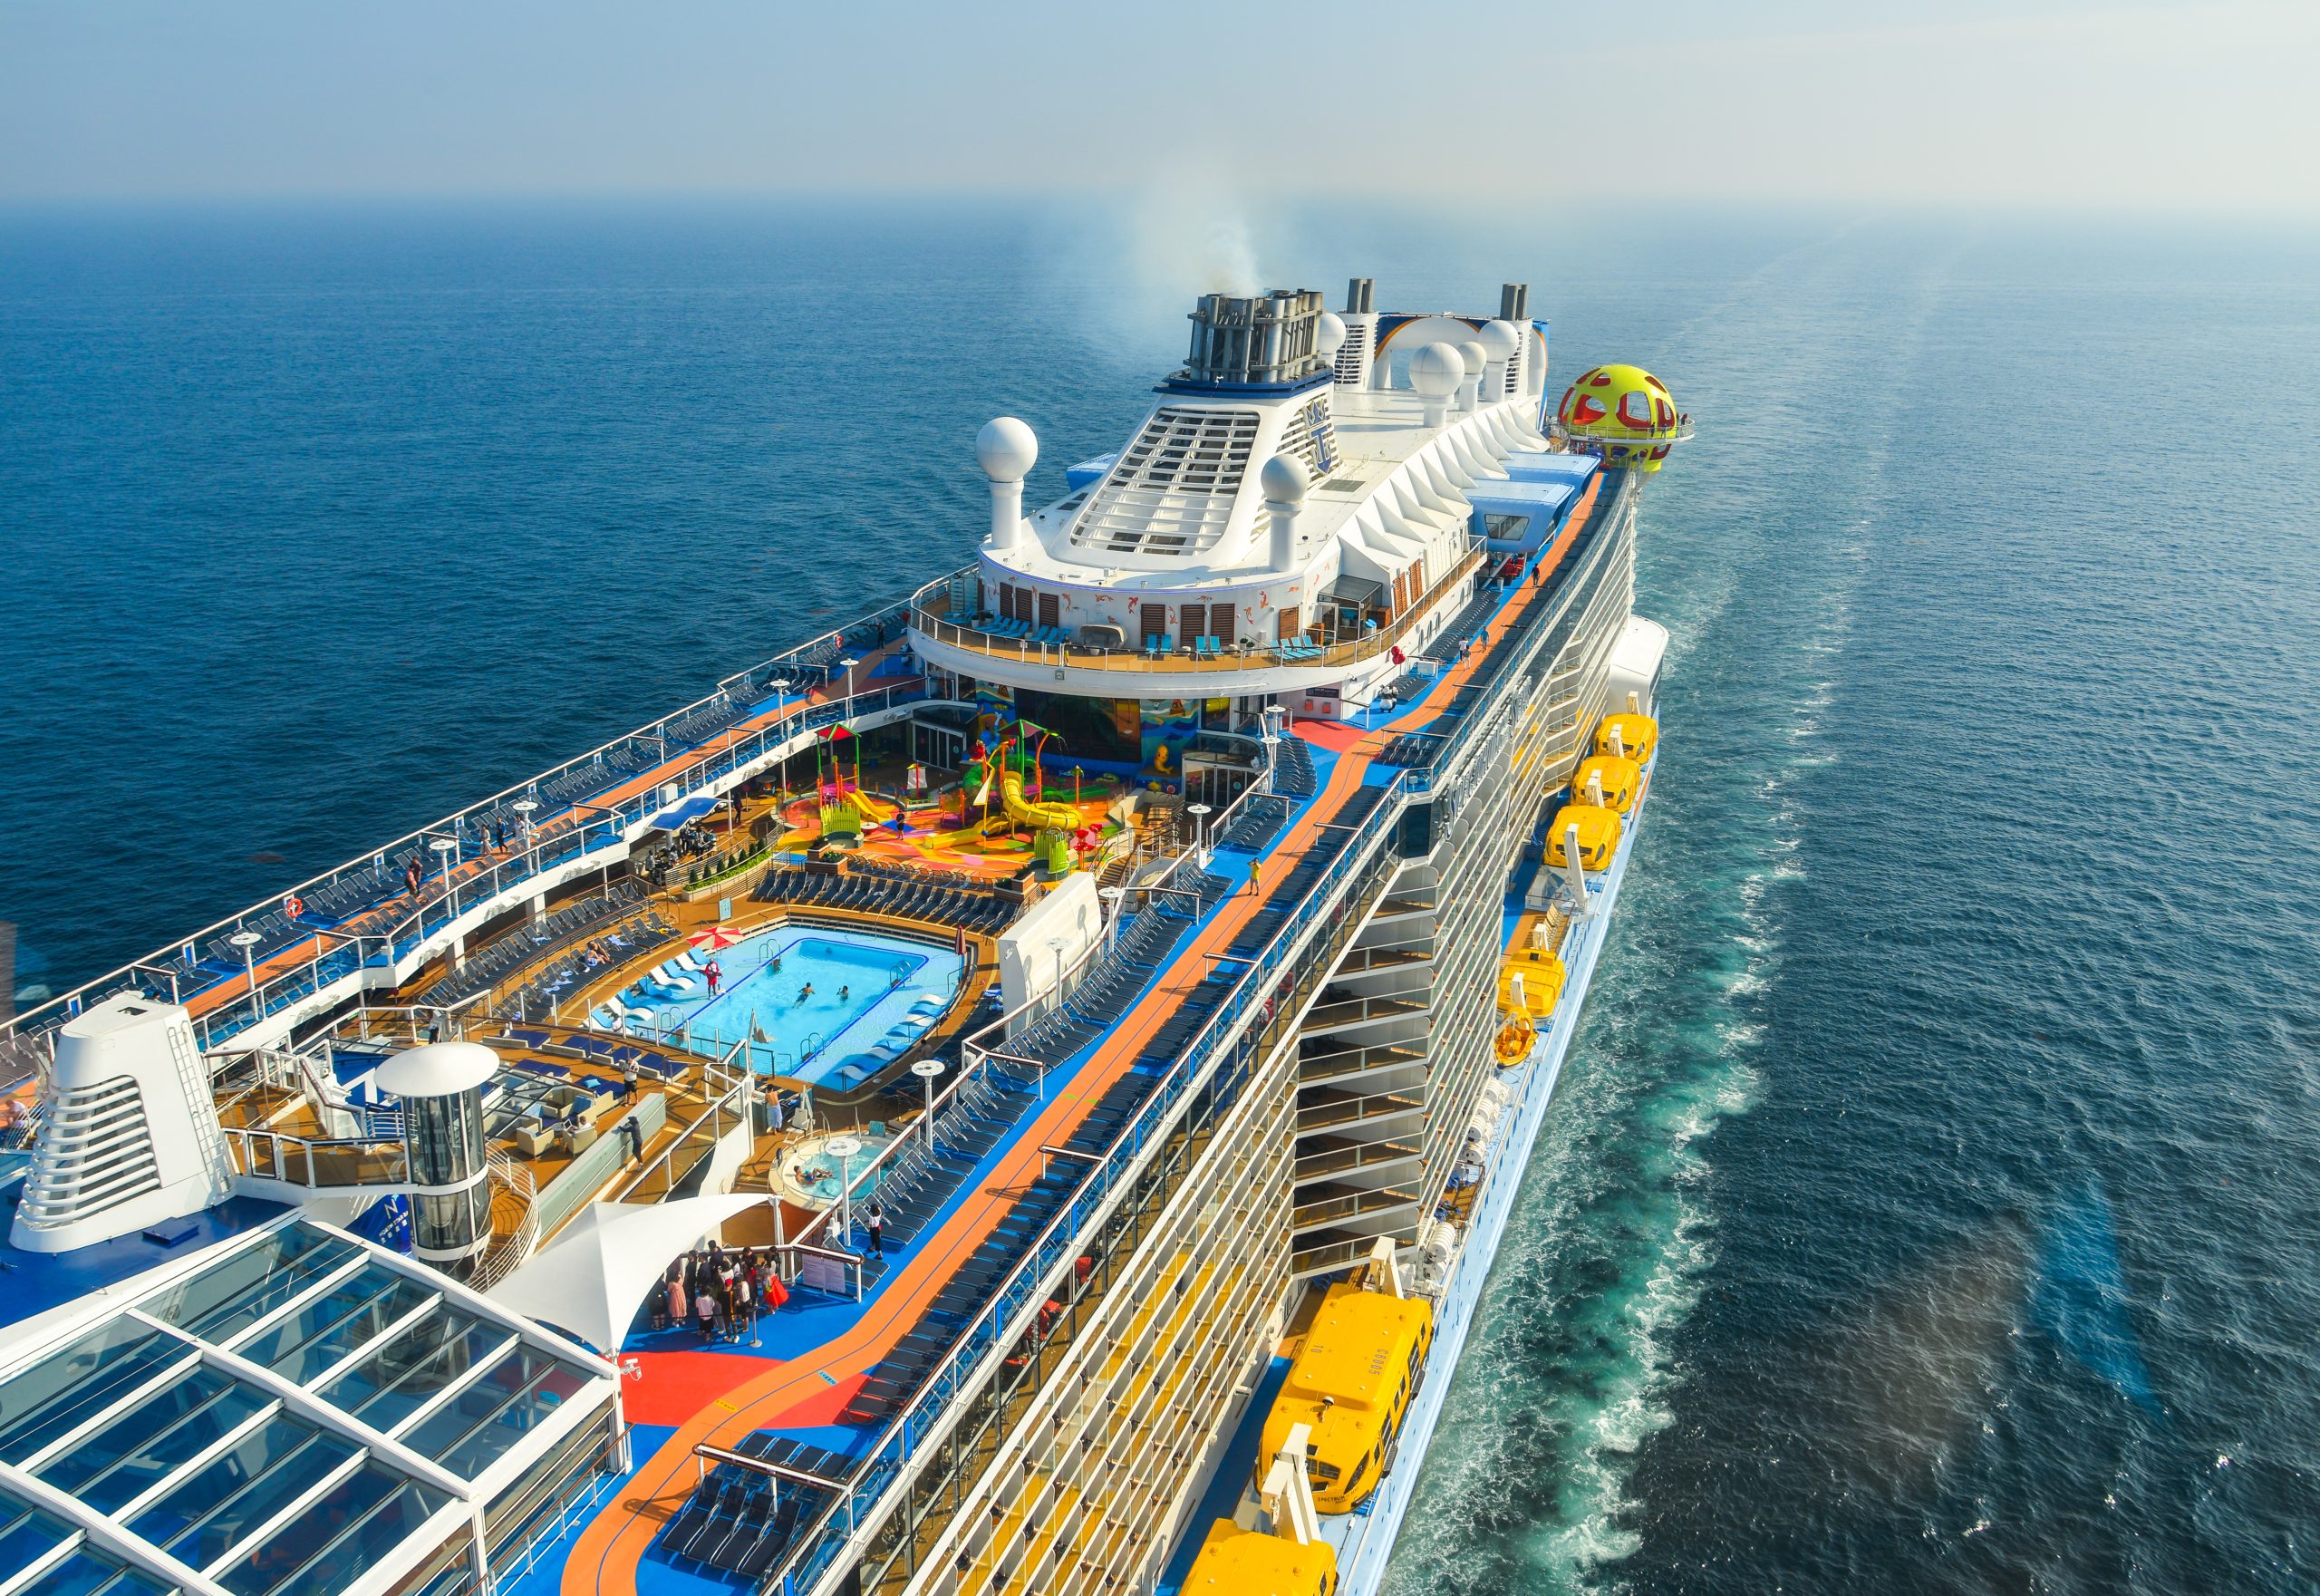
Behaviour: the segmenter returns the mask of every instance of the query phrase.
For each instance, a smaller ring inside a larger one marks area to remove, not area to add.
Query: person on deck
[[[711,1340],[715,1334],[717,1307],[715,1299],[704,1279],[696,1296],[694,1305],[697,1332],[701,1340],[705,1343]]]
[[[683,1283],[680,1272],[672,1274],[666,1286],[667,1316],[670,1327],[681,1329],[686,1317],[686,1300]]]
[[[883,1258],[883,1230],[884,1220],[882,1207],[874,1200],[866,1214],[866,1225],[869,1256],[875,1258]]]
[[[709,995],[713,998],[719,994],[723,978],[721,965],[712,957],[704,967],[704,973]]]

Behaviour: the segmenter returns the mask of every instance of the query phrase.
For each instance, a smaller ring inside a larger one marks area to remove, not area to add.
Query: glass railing
[[[1282,668],[1339,671],[1369,661],[1403,644],[1444,596],[1453,593],[1481,567],[1484,556],[1479,547],[1470,550],[1398,617],[1358,637],[1321,642],[1292,640],[1282,643],[1258,643],[1220,639],[1218,649],[1200,653],[1194,638],[1179,637],[1174,653],[1163,653],[1127,644],[1115,647],[1044,642],[995,629],[951,612],[952,576],[942,577],[920,589],[910,603],[910,626],[930,640],[974,651],[988,657],[1095,671],[1178,674]]]

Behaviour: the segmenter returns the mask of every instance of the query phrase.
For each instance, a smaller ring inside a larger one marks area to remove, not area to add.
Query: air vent
[[[1165,405],[1157,411],[1097,489],[1070,537],[1073,546],[1104,553],[1191,556],[1212,548],[1225,530],[1252,454],[1259,425],[1259,411],[1236,408]]]
[[[22,1217],[34,1227],[48,1228],[75,1223],[160,1187],[160,1175],[138,1083],[125,1075],[63,1092],[51,1102],[42,1126],[21,1205]]]

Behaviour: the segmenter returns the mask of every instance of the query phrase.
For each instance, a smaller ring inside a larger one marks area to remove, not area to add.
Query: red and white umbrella
[[[692,934],[688,941],[694,949],[711,952],[731,946],[743,939],[740,934],[724,926],[716,926]]]

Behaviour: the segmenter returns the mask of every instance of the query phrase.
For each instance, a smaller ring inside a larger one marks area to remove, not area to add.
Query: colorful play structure
[[[858,740],[845,727],[828,727],[818,740],[815,789],[784,805],[778,848],[791,853],[833,847],[986,875],[1013,875],[1030,864],[1058,875],[1091,862],[1107,840],[1124,829],[1109,812],[1117,790],[1110,777],[1089,781],[1075,769],[1068,798],[1048,789],[1038,756],[1054,734],[1024,721],[991,730],[991,741],[975,741],[956,792],[944,801],[914,801],[912,795],[923,789],[923,771],[913,766],[903,797],[875,790],[862,784]]]

